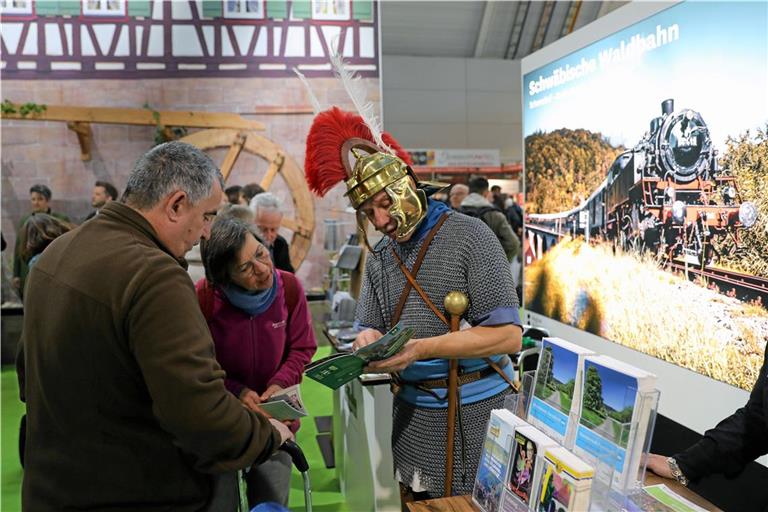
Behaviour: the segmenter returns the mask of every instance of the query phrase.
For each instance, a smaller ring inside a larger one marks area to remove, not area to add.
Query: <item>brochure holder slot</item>
[[[630,388],[623,403],[634,403],[634,408],[643,410],[636,421],[621,421],[633,415],[630,410],[619,411],[607,405],[595,406],[598,410],[595,414],[586,414],[584,419],[580,419],[577,414],[569,414],[570,421],[588,428],[591,432],[583,432],[593,436],[592,453],[577,449],[577,455],[594,467],[595,471],[590,492],[590,511],[612,511],[626,509],[630,506],[630,497],[642,491],[647,462],[654,430],[660,392],[655,389],[639,393]],[[536,381],[535,371],[524,373],[519,393],[506,396],[504,407],[519,417],[526,419],[531,406],[530,398]],[[530,506],[514,495],[507,492],[499,510],[506,512],[539,511],[538,505],[541,499],[541,488],[531,492]],[[568,450],[574,451],[580,429],[576,428],[576,434],[569,439],[550,436]],[[537,472],[544,469],[544,454],[537,454]],[[624,468],[638,467],[637,474],[621,475]],[[536,475],[534,482],[541,482],[540,475]],[[606,443],[594,436],[599,434]]]

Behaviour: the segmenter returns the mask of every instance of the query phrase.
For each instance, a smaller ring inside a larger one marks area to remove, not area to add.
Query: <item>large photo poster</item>
[[[768,4],[761,2],[683,2],[523,75],[523,129],[525,141],[526,231],[525,308],[737,387],[750,389],[758,375],[768,337],[768,136]]]

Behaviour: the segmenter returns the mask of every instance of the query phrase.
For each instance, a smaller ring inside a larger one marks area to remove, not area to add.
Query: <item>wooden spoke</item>
[[[298,231],[299,227],[299,224],[293,219],[283,217],[281,224],[284,227],[292,231]]]
[[[271,162],[268,170],[265,176],[261,181],[260,186],[265,190],[269,190],[273,181],[275,177],[282,167],[285,158],[282,153],[278,153],[275,157]]]
[[[211,129],[197,132],[181,139],[203,150],[226,147],[230,149],[222,165],[222,174],[227,178],[231,175],[236,157],[229,157],[244,151],[253,154],[269,162],[269,167],[261,183],[262,188],[269,189],[277,176],[281,176],[291,193],[294,210],[294,219],[283,218],[282,225],[293,232],[290,244],[290,257],[292,265],[298,270],[310,249],[315,228],[314,201],[305,180],[303,171],[292,157],[286,155],[284,150],[273,141],[254,131],[242,132],[231,129]],[[238,135],[243,138],[239,149],[235,148]]]
[[[245,143],[246,135],[242,133],[238,133],[223,161],[221,168],[221,172],[224,179],[226,181]]]

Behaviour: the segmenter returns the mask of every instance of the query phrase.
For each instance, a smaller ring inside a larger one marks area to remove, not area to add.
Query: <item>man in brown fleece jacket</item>
[[[284,425],[247,410],[224,386],[224,372],[214,358],[214,347],[182,255],[207,235],[223,192],[220,171],[206,155],[189,144],[171,142],[154,148],[136,162],[121,202],[114,201],[103,208],[98,217],[56,240],[42,255],[28,278],[22,341],[18,362],[21,393],[27,404],[27,435],[22,500],[24,510],[158,510],[198,511],[213,507],[215,473],[229,473],[267,459],[291,434]]]

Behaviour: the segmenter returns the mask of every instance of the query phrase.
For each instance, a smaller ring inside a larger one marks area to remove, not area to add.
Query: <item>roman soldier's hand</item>
[[[357,350],[374,342],[381,338],[383,336],[382,333],[374,329],[365,329],[358,334],[353,344],[353,350]]]
[[[416,361],[424,358],[420,344],[421,340],[413,339],[406,343],[402,350],[395,355],[387,359],[372,362],[363,370],[372,373],[391,373],[398,372],[406,368]]]

